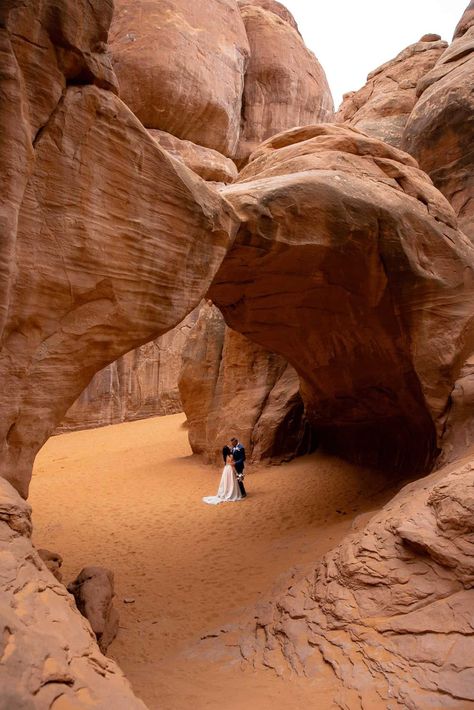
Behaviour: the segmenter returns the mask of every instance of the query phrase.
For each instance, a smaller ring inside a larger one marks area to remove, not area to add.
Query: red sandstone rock
[[[256,6],[273,13],[289,24],[298,32],[298,26],[293,16],[284,5],[276,0],[238,0],[239,7],[243,8],[246,6]]]
[[[114,576],[112,571],[102,567],[90,566],[82,569],[76,579],[68,585],[67,589],[74,597],[78,608],[81,613],[89,622],[97,640],[100,649],[104,654],[118,633],[119,615],[113,604],[114,592]]]
[[[472,461],[464,461],[407,486],[361,530],[350,536],[324,557],[313,572],[300,580],[290,580],[284,593],[272,603],[260,605],[247,625],[231,645],[239,647],[238,656],[257,668],[270,668],[283,677],[303,676],[312,678],[316,693],[320,682],[339,707],[468,708],[474,703],[474,685],[472,621],[474,569],[473,539],[474,529],[474,466]],[[211,643],[218,655],[224,641],[227,655],[232,651],[228,636]]]
[[[249,156],[261,142],[281,131],[298,126],[332,120],[333,112],[333,102],[324,71],[315,57],[306,47],[298,32],[287,22],[272,11],[264,9],[261,2],[257,4],[242,4],[241,10],[250,45],[251,55],[245,79],[241,134],[237,157],[238,164],[244,164]]]
[[[121,97],[147,128],[159,129],[230,156],[234,154],[238,142],[244,74],[249,52],[248,41],[236,2],[232,0],[207,0],[204,4],[192,0],[167,0],[160,2],[141,0],[117,0],[109,38],[114,67],[119,80]]]
[[[393,59],[369,74],[366,85],[358,91],[345,95],[344,100],[336,115],[336,123],[346,123],[373,137],[379,138],[396,147],[400,147],[404,128],[417,99],[416,88],[419,80],[430,71],[448,45],[437,35],[425,35],[420,41],[408,47]]]
[[[199,312],[196,308],[180,325],[159,338],[128,353],[96,374],[80,396],[69,409],[57,430],[59,432],[88,428],[145,418],[151,416],[172,414],[183,411],[178,389],[178,377],[181,365],[181,356],[190,330],[196,321]]]
[[[231,183],[236,179],[238,172],[236,165],[232,161],[216,151],[209,149],[188,141],[184,141],[163,131],[150,129],[149,132],[156,142],[206,181],[222,183]]]
[[[306,452],[311,448],[311,431],[304,415],[304,408],[299,392],[299,380],[295,371],[282,357],[268,352],[238,333],[226,327],[222,315],[214,306],[208,305],[202,309],[197,325],[191,332],[183,354],[183,365],[179,382],[180,392],[189,427],[189,441],[194,452],[203,455],[207,462],[217,464],[222,462],[222,447],[229,442],[230,436],[237,435],[246,448],[248,462],[270,460],[276,463]]]
[[[474,9],[471,2],[459,24],[452,45],[443,53],[434,67],[418,84],[418,99],[405,129],[402,147],[413,155],[435,184],[451,203],[458,217],[461,229],[474,241],[474,162],[472,148],[474,140],[474,98],[472,90],[472,80],[474,69]]]
[[[37,551],[39,556],[43,561],[50,572],[55,576],[58,581],[62,582],[62,574],[60,570],[63,561],[62,556],[57,553],[50,551],[46,549],[38,549]]]
[[[64,86],[66,80],[52,46],[49,55],[36,48],[36,40],[18,53],[6,43],[2,61],[13,70],[1,73],[1,83],[21,108],[14,116],[7,101],[2,141],[8,139],[2,173],[6,188],[1,197],[8,200],[1,300],[5,322],[1,340],[0,371],[3,385],[0,395],[0,472],[26,496],[33,457],[95,372],[128,351],[155,338],[174,327],[199,303],[231,240],[230,208],[201,179],[157,145],[130,111],[112,92],[92,85]],[[63,85],[58,79],[59,94],[41,91],[41,76],[36,76],[35,91],[27,92],[37,51],[45,63],[42,69],[50,76],[62,76]],[[7,17],[3,38],[37,27],[31,14],[29,26],[23,14],[34,6],[22,6],[20,16],[13,9]],[[52,37],[61,37],[62,25],[57,23]],[[19,169],[9,171],[16,152]],[[84,17],[88,17],[90,4],[84,1]],[[46,95],[49,103],[36,110]]]
[[[134,696],[129,684],[116,664],[100,652],[89,624],[80,614],[64,586],[57,581],[47,569],[31,542],[31,508],[18,494],[6,480],[0,477],[0,637],[2,641],[0,661],[0,706],[6,709],[21,708],[86,707],[98,710],[112,707],[118,710],[145,710],[144,704]]]
[[[308,415],[323,444],[360,461],[400,471],[423,470],[432,465],[446,418],[446,408],[462,356],[462,349],[473,328],[474,285],[471,274],[474,261],[474,248],[457,228],[453,210],[409,155],[347,127],[322,125],[291,131],[269,140],[258,149],[236,183],[222,191],[233,205],[243,224],[208,293],[232,327],[269,350],[283,355],[297,370]]]

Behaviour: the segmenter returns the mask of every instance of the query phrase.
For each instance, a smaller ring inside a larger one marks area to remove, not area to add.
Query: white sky
[[[437,33],[450,42],[456,25],[470,0],[323,0],[281,0],[295,17],[307,46],[315,53],[325,70],[334,97],[335,107],[339,106],[343,93],[358,89],[365,84],[368,73],[393,57],[407,46],[419,40],[422,35],[428,33]]]

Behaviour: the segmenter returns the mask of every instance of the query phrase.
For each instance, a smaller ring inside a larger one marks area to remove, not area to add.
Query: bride
[[[225,465],[223,470],[217,495],[204,497],[202,501],[213,506],[223,502],[234,502],[243,499],[237,480],[236,473],[234,467],[234,461],[232,455],[229,453],[225,458]]]

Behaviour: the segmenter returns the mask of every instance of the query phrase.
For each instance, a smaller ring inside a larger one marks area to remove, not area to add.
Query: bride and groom
[[[224,446],[222,451],[225,465],[223,470],[217,495],[204,497],[203,502],[214,505],[224,502],[233,502],[244,499],[247,495],[244,487],[245,449],[241,443],[234,436],[230,441],[232,447]]]

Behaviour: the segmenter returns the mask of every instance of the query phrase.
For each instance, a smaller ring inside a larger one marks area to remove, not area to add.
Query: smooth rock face
[[[185,141],[175,137],[168,133],[154,129],[149,129],[149,133],[157,143],[201,177],[207,181],[222,183],[230,183],[234,181],[238,175],[238,171],[235,163],[218,152],[208,148],[205,148],[190,141]]]
[[[393,59],[369,74],[366,85],[359,90],[346,95],[336,115],[336,123],[346,123],[361,130],[368,135],[378,138],[396,147],[400,147],[404,128],[417,99],[416,87],[418,83],[433,67],[448,45],[436,35],[425,35],[420,41],[408,47]]]
[[[229,442],[231,436],[236,435],[245,446],[248,463],[267,460],[277,463],[310,451],[313,443],[311,429],[304,415],[304,407],[299,392],[299,379],[294,369],[280,356],[272,354],[226,326],[223,317],[215,307],[209,304],[201,310],[199,319],[191,333],[183,353],[183,364],[179,382],[180,392],[189,427],[189,440],[194,453],[201,454],[208,463],[222,463],[222,447]]]
[[[112,571],[102,567],[90,566],[81,570],[76,579],[68,585],[67,589],[74,597],[78,608],[81,613],[89,622],[97,640],[100,649],[104,654],[117,634],[119,625],[119,614],[113,605],[114,591],[114,576]]]
[[[420,82],[417,90],[419,98],[412,112],[404,132],[402,147],[414,156],[423,170],[428,173],[436,186],[449,200],[458,216],[461,229],[474,241],[474,161],[472,147],[474,140],[474,95],[472,89],[474,69],[474,10],[471,2],[458,26],[453,43],[441,56],[435,66]]]
[[[78,710],[115,708],[119,710],[145,710],[145,705],[133,695],[129,684],[115,663],[101,654],[89,624],[77,610],[71,596],[47,569],[31,542],[31,509],[6,480],[0,477],[0,557],[2,561],[0,572],[0,637],[2,641],[0,660],[0,710],[44,708],[73,708]]]
[[[235,0],[208,0],[204,3],[191,0],[117,0],[109,38],[114,68],[120,84],[120,96],[147,128],[159,129],[232,157],[235,151],[239,136],[244,74],[248,58],[249,48],[244,26]]]
[[[9,13],[2,35],[6,45],[2,60],[11,70],[1,74],[2,89],[16,102],[16,114],[11,114],[9,101],[4,105],[2,141],[7,143],[1,174],[6,187],[1,198],[12,201],[6,210],[2,291],[0,297],[5,321],[0,343],[0,373],[1,379],[0,474],[12,482],[26,496],[34,456],[96,371],[130,350],[163,334],[179,323],[201,300],[229,245],[233,226],[230,208],[206,183],[159,147],[125,105],[110,91],[91,85],[70,86],[57,61],[62,52],[43,53],[33,35],[17,56],[6,35],[39,31],[32,13],[27,24],[24,15],[35,11],[32,4]],[[47,76],[58,76],[57,92],[28,91],[32,60],[38,52]],[[31,124],[28,116],[41,117],[41,132]],[[56,23],[52,37],[61,37],[61,25]],[[84,17],[88,17],[90,4],[84,1]]]
[[[272,668],[283,677],[298,675],[313,678],[316,687],[322,676],[326,688],[333,686],[332,696],[336,705],[356,710],[369,707],[406,708],[455,708],[462,710],[474,704],[474,644],[472,611],[474,603],[474,463],[465,461],[407,486],[380,512],[372,517],[367,527],[349,537],[323,558],[312,574],[294,583],[274,602],[259,607],[240,639],[239,655],[256,667]],[[227,649],[239,645],[238,639],[220,638],[217,643],[217,653],[224,640]]]
[[[260,143],[273,135],[290,128],[333,120],[333,101],[324,71],[314,55],[307,49],[296,29],[274,12],[263,8],[261,2],[257,4],[241,3],[241,10],[250,45],[251,53],[246,75],[243,103],[241,136],[236,160],[239,165],[243,164]]]
[[[181,324],[159,338],[128,353],[94,375],[93,379],[70,408],[56,431],[60,432],[112,424],[154,416],[172,414],[183,411],[178,388],[178,380],[181,364],[181,357],[188,335],[198,316],[199,309],[195,309]]]
[[[271,351],[282,355],[298,371],[307,414],[323,445],[364,463],[403,472],[426,470],[433,464],[446,418],[446,407],[462,358],[462,347],[472,337],[474,305],[473,274],[474,248],[456,227],[456,218],[448,203],[408,155],[348,127],[324,125],[286,132],[262,145],[235,183],[222,192],[233,205],[243,224],[213,283],[208,295],[222,311],[229,326]]]

